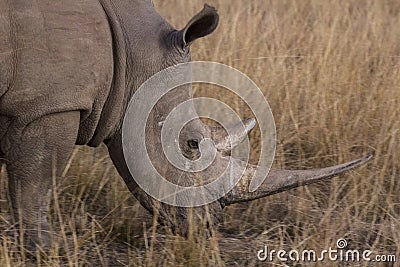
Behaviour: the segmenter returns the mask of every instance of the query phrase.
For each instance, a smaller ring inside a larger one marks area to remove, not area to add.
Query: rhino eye
[[[198,149],[199,147],[199,143],[197,139],[191,139],[187,141],[188,147],[191,149]]]

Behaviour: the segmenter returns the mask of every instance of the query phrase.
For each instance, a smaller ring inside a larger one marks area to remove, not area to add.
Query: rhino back
[[[109,93],[113,77],[113,64],[112,39],[107,17],[102,7],[97,0],[71,0],[67,1],[55,0],[0,0],[0,139],[8,133],[12,127],[23,127],[38,118],[48,114],[74,110],[81,110],[81,123],[77,143],[88,143],[95,132],[105,102]]]

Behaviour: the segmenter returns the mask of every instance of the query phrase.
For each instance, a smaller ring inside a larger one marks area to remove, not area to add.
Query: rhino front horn
[[[228,194],[221,199],[221,204],[228,205],[235,203],[249,201],[285,191],[293,188],[318,182],[338,175],[367,163],[373,156],[372,154],[367,155],[367,156],[342,164],[320,169],[300,170],[283,170],[271,169],[260,187],[254,191],[251,190],[251,180],[258,167],[250,164],[247,164],[246,169],[238,183]],[[246,163],[240,160],[232,159],[234,162],[233,166],[239,167]],[[236,173],[234,169],[232,173]]]

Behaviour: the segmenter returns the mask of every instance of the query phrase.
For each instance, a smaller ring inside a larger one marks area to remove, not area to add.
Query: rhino
[[[212,33],[218,25],[219,17],[216,9],[206,4],[203,9],[190,20],[183,29],[177,30],[157,13],[150,0],[71,0],[67,2],[58,0],[16,0],[10,1],[0,0],[0,160],[6,167],[13,216],[25,234],[25,241],[34,246],[49,247],[51,242],[47,218],[53,179],[61,174],[75,145],[85,145],[96,147],[103,143],[107,146],[113,164],[131,192],[150,213],[155,214],[161,223],[170,227],[177,234],[184,236],[188,234],[190,215],[194,212],[199,223],[211,226],[218,224],[224,207],[235,203],[253,200],[300,186],[311,184],[337,175],[366,163],[371,158],[371,154],[340,165],[319,169],[305,170],[281,170],[271,169],[263,183],[256,191],[249,190],[251,177],[258,167],[247,163],[245,173],[231,173],[242,176],[236,186],[224,196],[213,203],[195,208],[175,207],[155,200],[138,186],[127,167],[122,148],[122,125],[128,103],[139,87],[154,74],[171,66],[191,61],[190,48],[192,43]],[[160,118],[171,112],[172,108],[192,97],[191,86],[187,85],[176,89],[164,97],[150,116],[146,126],[150,133],[146,140],[151,155],[168,180],[177,183],[183,180],[185,185],[193,185],[210,176],[211,169],[186,174],[169,165],[160,148]],[[179,145],[184,156],[192,160],[200,155],[199,144],[203,138],[213,139],[217,150],[214,166],[224,165],[231,156],[231,148],[224,129],[207,126],[198,118],[185,125],[180,134]],[[234,130],[233,140],[241,140],[254,125],[254,119],[246,119],[242,131]],[[237,159],[237,164],[246,164]]]

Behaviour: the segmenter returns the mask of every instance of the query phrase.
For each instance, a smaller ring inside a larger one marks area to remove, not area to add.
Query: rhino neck
[[[165,57],[167,50],[163,50],[165,35],[174,30],[155,10],[150,1],[138,0],[99,0],[107,14],[113,39],[114,65],[113,84],[101,118],[105,129],[100,123],[98,128],[102,128],[95,142],[104,141],[109,149],[109,153],[119,172],[134,194],[137,194],[135,184],[127,168],[122,151],[122,126],[124,115],[130,100],[140,85],[153,75],[172,64]],[[183,86],[183,88],[173,90],[159,101],[149,116],[147,123],[146,141],[148,145],[149,153],[153,155],[162,155],[159,150],[161,147],[160,124],[172,110],[172,108],[191,98],[191,86]],[[164,158],[159,158],[158,162],[163,162]],[[183,60],[189,60],[189,56]]]
[[[160,31],[168,32],[174,29],[156,12],[150,1],[140,0],[133,1],[131,0],[99,0],[107,16],[113,41],[113,56],[114,60],[113,81],[95,134],[89,144],[90,145],[96,146],[102,142],[113,138],[120,133],[125,112],[129,102],[132,96],[141,84],[164,67],[163,62],[158,62],[154,60],[155,55],[154,51],[160,51],[159,45]]]
[[[127,57],[125,37],[122,28],[120,20],[117,15],[113,2],[108,0],[99,0],[107,17],[110,29],[112,40],[113,64],[112,83],[99,120],[94,134],[92,138],[88,143],[89,146],[97,146],[101,143],[112,138],[118,131],[121,127],[122,123],[123,115],[126,105],[126,100],[128,96],[127,91]]]

